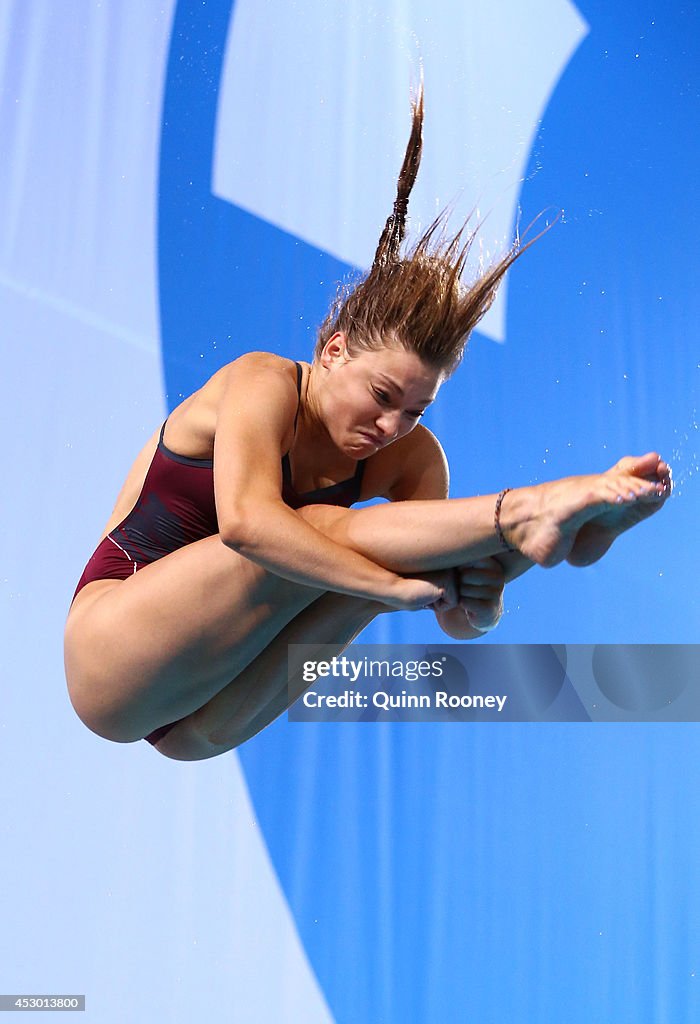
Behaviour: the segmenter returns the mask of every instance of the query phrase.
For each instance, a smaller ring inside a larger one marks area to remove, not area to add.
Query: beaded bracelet
[[[505,496],[512,488],[506,488],[499,493],[495,507],[494,520],[494,524],[497,537],[502,546],[508,551],[513,552],[517,550],[510,545],[506,540],[503,533],[500,522],[500,513],[502,502]]]

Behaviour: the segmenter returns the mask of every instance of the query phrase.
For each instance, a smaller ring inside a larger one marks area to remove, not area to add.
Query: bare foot
[[[575,566],[590,565],[602,557],[621,533],[659,511],[672,492],[671,469],[656,453],[648,453],[640,458],[625,457],[608,472],[613,473],[619,468],[661,487],[659,500],[620,505],[604,512],[585,523],[576,536],[566,561]]]
[[[544,567],[552,567],[565,559],[574,560],[571,564],[589,564],[579,560],[600,558],[619,534],[658,510],[670,491],[670,474],[667,467],[654,452],[640,458],[624,458],[604,474],[574,477],[511,492],[506,497],[501,508],[501,526],[507,541],[529,559]],[[666,470],[659,475],[659,467]]]

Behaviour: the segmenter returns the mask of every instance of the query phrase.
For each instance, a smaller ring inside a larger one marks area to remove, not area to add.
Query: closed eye
[[[372,390],[376,401],[383,405],[391,405],[392,401],[391,396],[384,390],[373,387]],[[409,417],[415,419],[421,418],[424,414],[425,410],[408,410],[404,413]]]

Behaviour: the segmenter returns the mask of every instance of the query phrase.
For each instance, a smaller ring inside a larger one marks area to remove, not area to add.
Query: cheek
[[[373,421],[376,416],[376,405],[363,394],[345,395],[343,408],[344,412],[345,422],[351,425],[356,425],[361,426]]]
[[[337,394],[330,418],[327,425],[331,436],[336,443],[343,443],[348,435],[353,433],[359,427],[366,426],[369,418],[358,407],[356,403],[351,401],[347,394]]]

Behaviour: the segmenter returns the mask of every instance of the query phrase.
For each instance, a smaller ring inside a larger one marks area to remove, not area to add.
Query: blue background
[[[673,1022],[699,1016],[697,725],[341,725],[277,722],[237,753],[192,766],[160,759],[151,748],[109,745],[82,728],[66,702],[60,658],[61,618],[130,463],[162,417],[222,364],[257,347],[307,359],[336,282],[355,268],[211,191],[222,74],[234,3],[76,4],[72,22],[42,2],[0,4],[3,104],[3,360],[13,384],[5,409],[13,488],[3,560],[8,693],[2,719],[3,879],[2,991],[88,991],[88,1014],[101,1023],[125,1019],[380,1022]],[[544,208],[563,207],[564,218],[509,273],[505,344],[476,333],[461,367],[426,420],[447,448],[455,496],[606,468],[623,454],[659,450],[673,465],[677,490],[662,514],[621,539],[601,562],[587,569],[534,570],[508,588],[506,616],[492,643],[698,643],[698,379],[698,209],[696,189],[700,12],[691,4],[577,3],[589,30],[567,64],[538,123],[518,199],[525,224]],[[362,640],[429,643],[443,638],[427,613],[385,617]],[[301,140],[315,153],[314,114],[294,109]],[[242,98],[270,131],[263,89]],[[348,39],[347,81],[367,73]],[[261,4],[259,17],[274,27],[273,4]],[[276,69],[261,58],[261,82]],[[43,523],[33,545],[27,526]],[[396,130],[404,139],[408,105]],[[38,899],[45,914],[24,909]]]

